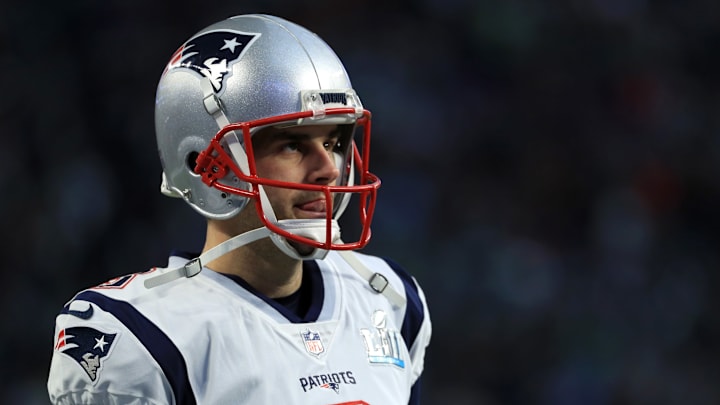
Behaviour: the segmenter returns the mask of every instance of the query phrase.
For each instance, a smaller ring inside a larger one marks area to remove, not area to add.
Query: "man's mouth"
[[[295,205],[296,208],[307,213],[314,213],[313,217],[321,217],[325,216],[326,212],[327,205],[325,199],[319,199],[313,200]]]

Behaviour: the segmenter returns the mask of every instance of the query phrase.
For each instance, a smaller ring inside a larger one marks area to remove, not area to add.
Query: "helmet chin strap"
[[[321,249],[314,249],[312,255],[300,256],[298,252],[288,244],[287,240],[273,233],[265,226],[236,236],[225,241],[208,250],[180,267],[168,270],[161,274],[147,278],[144,282],[145,288],[150,289],[181,278],[190,278],[200,273],[203,268],[203,264],[214,260],[235,249],[260,239],[270,236],[277,246],[288,255],[305,259],[323,259],[329,251]],[[382,294],[396,306],[401,309],[405,304],[405,298],[395,290],[386,277],[380,273],[374,273],[364,265],[350,251],[337,251],[346,261],[361,277],[367,281],[371,289],[377,293]],[[278,222],[287,230],[297,229],[296,234],[308,237],[322,238],[325,233],[324,220],[287,220]],[[333,234],[339,234],[339,227],[336,221],[333,221]],[[286,250],[281,246],[286,246]],[[307,221],[307,223],[298,223]],[[321,226],[318,221],[322,222]]]
[[[153,288],[183,277],[190,278],[201,272],[204,263],[210,262],[238,248],[263,238],[270,237],[274,244],[284,253],[293,258],[301,260],[324,259],[329,251],[325,249],[314,248],[309,254],[303,255],[292,246],[286,238],[272,232],[265,226],[233,237],[217,245],[180,267],[169,270],[159,275],[146,279],[144,284],[146,288]],[[271,222],[284,230],[296,235],[319,241],[326,236],[326,221],[321,219],[291,219],[277,221],[264,192],[261,188],[261,204],[268,204],[263,209],[272,216]],[[332,220],[332,229],[331,234],[333,241],[340,240],[340,227],[336,220]]]
[[[203,263],[208,263],[233,250],[250,243],[263,238],[268,237],[271,233],[269,229],[263,227],[235,236],[219,244],[203,253],[199,256],[191,260],[181,267],[175,268],[167,271],[159,275],[146,279],[143,285],[147,288],[153,288],[169,282],[184,277],[189,278],[199,274],[203,267]]]

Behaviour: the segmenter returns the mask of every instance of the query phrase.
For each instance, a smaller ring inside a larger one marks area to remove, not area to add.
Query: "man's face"
[[[296,183],[319,185],[335,185],[340,173],[337,164],[338,152],[346,145],[339,145],[340,130],[337,125],[314,125],[264,129],[253,136],[252,140],[257,172],[260,177],[275,180]],[[326,201],[323,192],[291,189],[265,186],[265,190],[278,220],[283,219],[324,219],[328,208],[332,211],[332,201]]]

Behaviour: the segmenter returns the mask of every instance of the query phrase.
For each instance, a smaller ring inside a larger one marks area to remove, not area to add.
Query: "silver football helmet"
[[[379,179],[367,170],[370,142],[370,112],[364,109],[339,58],[325,42],[307,29],[283,19],[267,15],[241,15],[218,22],[200,31],[186,42],[174,53],[161,76],[157,90],[155,120],[158,147],[163,169],[161,190],[166,195],[181,198],[204,217],[215,219],[230,219],[252,201],[271,238],[288,255],[300,257],[287,242],[291,240],[315,247],[316,252],[312,257],[322,257],[329,250],[347,250],[360,248],[368,244]],[[345,130],[345,148],[335,154],[342,178],[333,185],[316,185],[281,182],[259,177],[255,171],[251,137],[263,128],[276,126],[336,124]],[[324,220],[277,219],[264,192],[263,186],[282,187],[323,192],[330,202]],[[352,194],[359,194],[359,236],[357,241],[341,241],[337,221],[345,209]],[[353,133],[362,135],[362,141],[355,144]]]

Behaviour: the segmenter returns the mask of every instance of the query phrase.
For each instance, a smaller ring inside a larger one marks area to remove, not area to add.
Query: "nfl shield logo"
[[[300,333],[303,339],[305,346],[306,350],[313,355],[317,356],[324,352],[324,347],[320,336],[318,332],[312,331],[308,329],[304,332]]]

